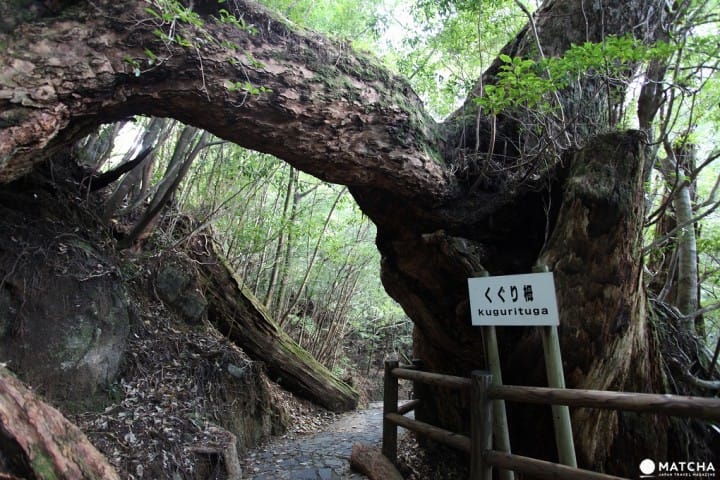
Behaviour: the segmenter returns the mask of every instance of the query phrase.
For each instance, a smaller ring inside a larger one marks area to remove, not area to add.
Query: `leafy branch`
[[[239,82],[226,81],[225,84],[226,89],[230,92],[234,92],[243,91],[251,95],[258,95],[264,93],[268,93],[272,92],[272,89],[262,86],[255,86],[248,81],[237,81]]]
[[[607,78],[617,77],[631,65],[659,58],[665,58],[673,52],[675,47],[666,43],[660,42],[650,46],[644,45],[629,36],[616,37],[610,36],[601,43],[587,42],[581,45],[574,45],[561,57],[545,58],[539,61],[531,59],[502,55],[498,56],[503,63],[500,67],[495,84],[485,86],[484,95],[474,99],[475,103],[493,115],[503,110],[521,108],[549,110],[549,104],[543,103],[544,95],[570,86],[578,75],[586,74],[593,71],[604,72]]]

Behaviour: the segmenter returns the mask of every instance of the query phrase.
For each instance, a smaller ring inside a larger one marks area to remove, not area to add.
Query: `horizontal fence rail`
[[[513,402],[553,405],[566,405],[572,407],[584,407],[650,413],[669,416],[690,417],[708,420],[720,421],[720,399],[662,394],[634,393],[573,389],[557,389],[541,387],[499,385],[489,387],[488,396],[493,399],[501,399]]]
[[[564,405],[572,407],[582,407],[652,413],[656,414],[698,418],[708,420],[720,421],[720,399],[661,394],[634,393],[576,389],[556,389],[552,388],[506,385],[493,385],[488,388],[488,398],[495,400],[504,400],[512,402],[551,405]],[[469,389],[472,381],[468,378],[425,372],[398,367],[391,371],[393,377],[422,382],[431,385],[456,389]]]
[[[473,372],[473,379],[421,371],[417,366],[401,367],[397,361],[386,362],[383,431],[383,452],[391,461],[396,462],[397,434],[397,425],[463,452],[469,453],[471,458],[471,479],[491,479],[490,466],[529,474],[541,478],[564,480],[623,480],[619,477],[575,468],[550,462],[492,450],[492,400],[503,400],[512,402],[638,412],[696,418],[720,422],[720,399],[662,394],[656,394],[502,385],[491,385],[489,372]],[[471,394],[471,438],[426,423],[404,417],[404,414],[414,409],[422,402],[422,397],[397,407],[398,378],[449,389],[466,390]]]
[[[619,477],[592,471],[584,470],[537,459],[495,451],[484,451],[482,455],[488,464],[501,468],[519,471],[536,477],[561,480],[628,480],[623,477]]]
[[[420,400],[418,399],[414,399],[410,401],[409,401],[398,407],[397,413],[400,415],[404,415],[412,411],[420,404]]]
[[[407,418],[398,414],[392,413],[387,415],[387,419],[398,425],[421,434],[431,439],[469,454],[471,442],[469,437],[445,430],[423,422]]]
[[[468,378],[420,371],[403,367],[399,367],[391,370],[391,374],[395,377],[409,380],[418,381],[425,384],[455,389],[469,389],[472,381]]]

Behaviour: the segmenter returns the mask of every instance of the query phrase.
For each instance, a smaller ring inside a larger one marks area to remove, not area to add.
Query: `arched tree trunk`
[[[175,33],[194,42],[190,49],[162,37],[170,27],[148,11],[143,0],[76,2],[59,17],[48,17],[0,34],[5,53],[0,59],[0,182],[20,176],[39,161],[53,156],[79,135],[98,124],[139,113],[175,118],[238,144],[275,155],[323,180],[346,184],[363,211],[377,224],[383,283],[416,324],[415,352],[431,370],[462,375],[484,366],[481,332],[470,326],[466,278],[483,267],[493,274],[527,273],[539,258],[558,271],[565,365],[570,385],[649,390],[660,388],[660,366],[652,361],[657,353],[643,310],[639,247],[642,138],[632,133],[591,140],[610,127],[626,84],[597,75],[581,76],[576,83],[548,96],[555,109],[547,115],[530,110],[502,112],[492,119],[477,111],[473,98],[498,79],[499,60],[489,68],[462,108],[440,126],[429,117],[406,82],[390,74],[372,58],[312,34],[297,32],[253,3],[235,0],[232,13],[251,29],[221,22],[217,0],[195,0],[196,25],[175,21]],[[643,41],[659,39],[672,21],[662,0],[546,1],[526,28],[502,51],[510,56],[560,56],[572,43],[601,42],[609,35],[630,34]],[[616,417],[579,412],[574,416],[578,435],[598,435],[592,439],[578,438],[579,455],[586,465],[600,466],[623,462],[618,473],[636,467],[618,446],[630,444],[629,430]],[[526,355],[537,344],[520,330],[505,332],[501,339],[508,377],[523,383],[538,381],[539,357]],[[428,402],[417,415],[455,430],[467,426],[463,403],[448,393],[439,392],[438,403]],[[516,425],[541,443],[552,444],[552,434],[534,424]],[[621,374],[612,368],[628,366],[639,359],[648,359],[641,369]],[[603,146],[604,162],[583,146]],[[663,449],[662,435],[657,437],[650,449]],[[568,170],[559,160],[572,158],[576,153]],[[650,420],[647,439],[658,426]],[[150,65],[147,50],[157,57]]]

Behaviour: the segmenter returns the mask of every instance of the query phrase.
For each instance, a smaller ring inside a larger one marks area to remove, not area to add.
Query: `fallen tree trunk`
[[[252,358],[263,361],[267,367],[268,375],[286,389],[334,411],[345,411],[357,407],[358,393],[334,375],[287,335],[284,331],[275,324],[267,310],[237,276],[222,254],[216,250],[211,238],[200,235],[193,240],[191,252],[199,266],[199,272],[208,305],[208,318],[220,332],[240,347]]]
[[[390,460],[386,458],[378,448],[357,443],[353,445],[350,460],[351,467],[355,470],[365,475],[372,480],[403,480],[402,476],[395,467]]]
[[[40,400],[5,368],[0,367],[0,453],[0,473],[8,473],[5,478],[78,479],[119,480],[119,476],[101,453],[92,445],[84,434],[58,411]]]

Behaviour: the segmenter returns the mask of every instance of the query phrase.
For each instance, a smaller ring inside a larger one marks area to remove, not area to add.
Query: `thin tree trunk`
[[[299,171],[294,169],[293,187],[294,193],[289,220],[288,239],[286,245],[286,250],[284,253],[284,260],[282,268],[282,278],[275,311],[275,315],[283,318],[278,318],[279,325],[283,326],[287,320],[287,316],[283,317],[279,313],[286,311],[288,307],[289,301],[287,297],[288,286],[290,282],[292,262],[295,248],[295,238],[293,234],[295,225],[298,220],[299,209],[299,205],[302,199],[311,191],[316,189],[317,185],[305,192],[298,192],[299,184]]]
[[[284,311],[280,317],[279,323],[282,324],[298,303],[307,285],[309,277],[315,263],[321,242],[323,238],[332,217],[334,211],[342,197],[347,192],[343,187],[336,197],[328,213],[312,253],[311,257],[308,262],[304,275],[294,299],[288,307]]]
[[[291,227],[289,211],[295,208],[293,204],[291,207],[291,201],[294,202],[294,168],[288,165],[288,178],[281,217],[281,223],[273,261],[267,291],[265,297],[265,306],[271,312],[276,312],[275,306],[279,300],[275,296],[275,292],[282,267],[286,263],[286,258],[283,258],[283,253],[286,253],[286,246],[290,241],[288,232]]]
[[[359,278],[353,271],[344,276],[345,280],[341,289],[341,294],[336,302],[337,306],[334,310],[334,316],[327,333],[324,337],[319,347],[318,359],[330,368],[334,368],[338,352],[342,349],[345,330],[348,320],[348,313],[350,302],[355,294]]]
[[[695,227],[692,221],[694,214],[691,189],[692,185],[681,180],[687,176],[686,165],[692,165],[692,159],[686,157],[692,154],[692,147],[686,146],[689,150],[681,152],[673,148],[666,142],[665,146],[666,156],[663,162],[666,177],[671,184],[677,185],[673,198],[673,203],[677,225],[687,225],[677,235],[675,246],[677,250],[677,285],[675,305],[683,315],[680,326],[684,330],[691,333],[695,333],[695,325],[694,316],[687,317],[698,310],[698,294],[697,245],[695,233]]]
[[[246,262],[241,273],[242,278],[254,278],[255,282],[252,288],[254,292],[258,291],[263,262],[263,256],[265,252],[264,242],[260,254],[260,258],[258,262]],[[265,226],[265,219],[262,215],[255,213],[251,227],[252,231],[256,231]],[[264,204],[267,200],[269,185],[264,182],[262,191],[260,194],[260,204]],[[251,255],[255,255],[259,248],[257,239],[254,235],[250,251]]]
[[[85,153],[84,157],[90,164],[94,172],[98,172],[110,157],[114,146],[114,141],[118,133],[127,123],[127,121],[121,121],[108,126],[101,127],[92,135],[87,143],[82,147]]]
[[[158,220],[162,210],[170,200],[187,173],[191,165],[204,146],[208,132],[202,132],[191,151],[190,139],[196,135],[197,129],[190,127],[186,127],[181,135],[181,138],[176,146],[175,152],[179,152],[177,156],[174,154],[161,185],[147,209],[141,218],[133,228],[129,234],[118,243],[119,248],[129,248],[148,235],[153,226]]]
[[[102,218],[105,223],[108,223],[130,191],[144,177],[145,165],[151,165],[153,160],[147,157],[142,168],[137,168],[127,174],[112,194],[106,201],[103,207],[103,211]],[[167,120],[162,118],[153,118],[147,128],[141,142],[140,151],[153,147],[161,135],[167,124]],[[153,153],[148,157],[155,157]],[[131,155],[132,148],[128,155]]]

